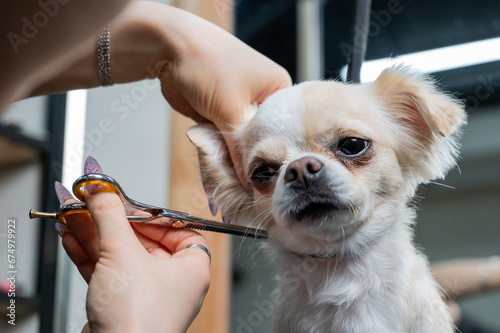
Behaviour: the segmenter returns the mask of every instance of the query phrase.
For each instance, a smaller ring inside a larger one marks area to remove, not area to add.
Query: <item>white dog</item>
[[[430,79],[399,66],[383,72],[374,83],[363,85],[347,85],[332,81],[306,82],[277,92],[268,98],[255,112],[249,111],[235,137],[241,145],[246,178],[255,190],[252,195],[244,191],[232,167],[227,149],[220,133],[212,125],[198,125],[189,130],[188,135],[198,149],[203,180],[210,202],[217,204],[226,216],[237,224],[265,227],[269,233],[269,249],[277,275],[277,292],[275,300],[276,332],[331,332],[368,333],[409,332],[438,333],[453,332],[453,324],[437,285],[431,275],[427,260],[412,244],[415,213],[410,201],[418,185],[443,176],[456,163],[458,131],[467,119],[462,104],[451,97],[438,91]]]

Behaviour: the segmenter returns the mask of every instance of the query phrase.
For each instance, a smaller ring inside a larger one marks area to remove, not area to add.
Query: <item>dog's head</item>
[[[246,178],[255,190],[251,196],[242,187],[231,165],[228,152],[221,135],[213,125],[197,125],[189,130],[188,135],[198,148],[202,177],[209,199],[220,207],[223,213],[235,223],[267,228],[270,238],[288,250],[304,254],[314,254],[320,247],[324,253],[352,252],[389,228],[394,219],[414,194],[418,184],[442,177],[454,166],[457,153],[457,134],[466,117],[462,105],[451,97],[438,91],[430,79],[404,68],[393,68],[383,72],[375,82],[367,85],[348,85],[331,81],[307,82],[277,92],[268,98],[236,132],[243,156]]]

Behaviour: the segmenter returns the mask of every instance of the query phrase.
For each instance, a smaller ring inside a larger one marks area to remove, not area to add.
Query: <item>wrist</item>
[[[153,78],[158,76],[158,70],[161,64],[172,60],[173,52],[165,40],[163,29],[164,21],[170,20],[170,17],[166,15],[167,6],[149,2],[131,2],[120,16],[111,22],[111,43],[110,47],[111,63],[111,74],[112,78],[115,83],[124,83],[136,81],[148,78]]]
[[[500,288],[500,257],[496,256],[491,256],[485,260],[482,266],[481,273],[481,286],[483,290],[487,290],[496,289]]]
[[[132,2],[118,18],[111,22],[111,63],[113,80],[117,83],[134,81],[146,78],[158,77],[168,64],[189,52],[195,52],[195,49],[201,50],[202,41],[199,37],[203,30],[201,25],[209,23],[186,11],[173,7],[152,2]]]

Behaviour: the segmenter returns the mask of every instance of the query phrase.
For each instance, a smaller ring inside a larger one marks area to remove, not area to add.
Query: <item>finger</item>
[[[185,260],[191,260],[197,265],[202,265],[192,268],[201,269],[205,266],[205,269],[209,269],[211,262],[211,257],[207,241],[202,235],[196,232],[188,232],[191,230],[182,230],[185,232],[173,236],[180,236],[176,249],[172,257]],[[189,245],[194,245],[197,247],[188,248]]]
[[[246,191],[251,195],[253,195],[253,188],[246,178],[242,160],[242,155],[240,149],[232,137],[225,132],[222,133],[227,145],[232,162],[236,173],[240,182],[243,186]]]
[[[125,212],[127,216],[151,216],[152,214],[140,210],[132,206],[125,204],[124,205]]]
[[[76,237],[69,231],[62,231],[58,230],[61,236],[62,240],[62,244],[67,254],[71,260],[77,267],[82,276],[88,284],[89,282],[95,267],[95,260],[86,252],[85,248],[81,245]]]
[[[97,261],[99,257],[98,236],[97,228],[88,215],[84,214],[71,214],[66,217],[67,226],[73,235],[83,247],[93,260]],[[67,205],[73,203],[78,202],[66,188],[60,182],[55,182],[55,189],[57,197],[62,205]]]
[[[241,122],[244,122],[245,115],[242,115],[240,120],[237,122],[233,120],[232,121],[224,120],[220,124],[215,124],[219,130],[222,135],[227,146],[233,167],[235,171],[240,182],[245,190],[251,195],[253,195],[253,189],[249,182],[246,179],[242,159],[241,149],[235,137],[234,132],[235,130]],[[253,106],[246,109],[245,114],[249,114],[255,109]]]
[[[273,75],[273,82],[269,82],[268,88],[262,89],[264,87],[259,87],[260,90],[255,92],[254,96],[257,96],[252,100],[248,102],[251,104],[255,103],[259,105],[268,97],[275,92],[284,88],[292,86],[293,82],[289,73],[283,68],[281,66],[276,75]]]
[[[150,254],[160,258],[169,258],[172,256],[172,252],[166,248],[166,247],[159,243],[146,236],[137,229],[137,225],[138,226],[143,224],[135,224],[131,224],[131,225],[138,239],[147,252]]]
[[[162,92],[165,98],[173,109],[197,122],[207,122],[208,120],[202,115],[193,108],[193,107],[179,91],[177,88],[170,86],[162,81]]]
[[[173,258],[192,260],[197,264],[204,265],[208,268],[210,266],[211,260],[208,243],[202,235],[192,230],[183,229],[185,230],[170,230],[174,232],[167,233],[160,243],[164,244],[167,240],[176,244],[173,256]],[[188,248],[188,246],[193,244],[200,245],[208,251],[208,253],[199,248]]]
[[[208,248],[208,244],[204,236],[194,230],[186,229],[175,229],[156,225],[138,224],[133,226],[138,232],[149,239],[158,243],[165,247],[169,252],[177,254],[179,252],[185,249],[185,247],[191,244],[200,244]]]
[[[67,225],[71,231],[72,236],[78,241],[88,254],[94,261],[98,261],[99,257],[99,236],[97,228],[95,224],[92,220],[90,216],[82,213],[83,214],[71,214],[66,216]]]
[[[202,235],[195,231],[187,229],[174,229],[155,225],[137,224],[133,226],[137,231],[138,236],[149,253],[160,258],[175,258],[193,261],[195,265],[207,265],[206,268],[210,265],[211,259],[209,255],[199,248],[186,248],[192,244],[198,244],[208,249],[208,244],[206,240]]]
[[[119,197],[115,193],[104,191],[92,185],[87,185],[85,188],[85,197],[87,206],[98,229],[99,237],[100,250],[113,251],[118,251],[126,245],[128,247],[142,247],[136,237],[133,230],[128,221],[125,214],[125,210]]]

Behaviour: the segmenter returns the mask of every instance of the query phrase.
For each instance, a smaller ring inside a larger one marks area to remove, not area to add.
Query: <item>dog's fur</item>
[[[211,125],[199,125],[189,130],[188,135],[198,148],[203,181],[210,201],[218,205],[224,214],[237,224],[265,227],[269,233],[269,249],[277,274],[277,292],[275,300],[276,331],[281,332],[409,332],[442,333],[454,331],[451,319],[437,285],[433,279],[426,259],[412,244],[415,213],[410,201],[418,185],[443,176],[455,165],[458,133],[466,118],[462,103],[437,90],[433,81],[406,68],[396,67],[383,72],[374,83],[363,85],[348,85],[332,81],[306,82],[277,92],[266,100],[256,112],[248,111],[241,127],[236,130],[236,139],[241,147],[246,178],[254,188],[254,194],[248,194],[241,185],[232,167],[227,149],[220,133]]]

